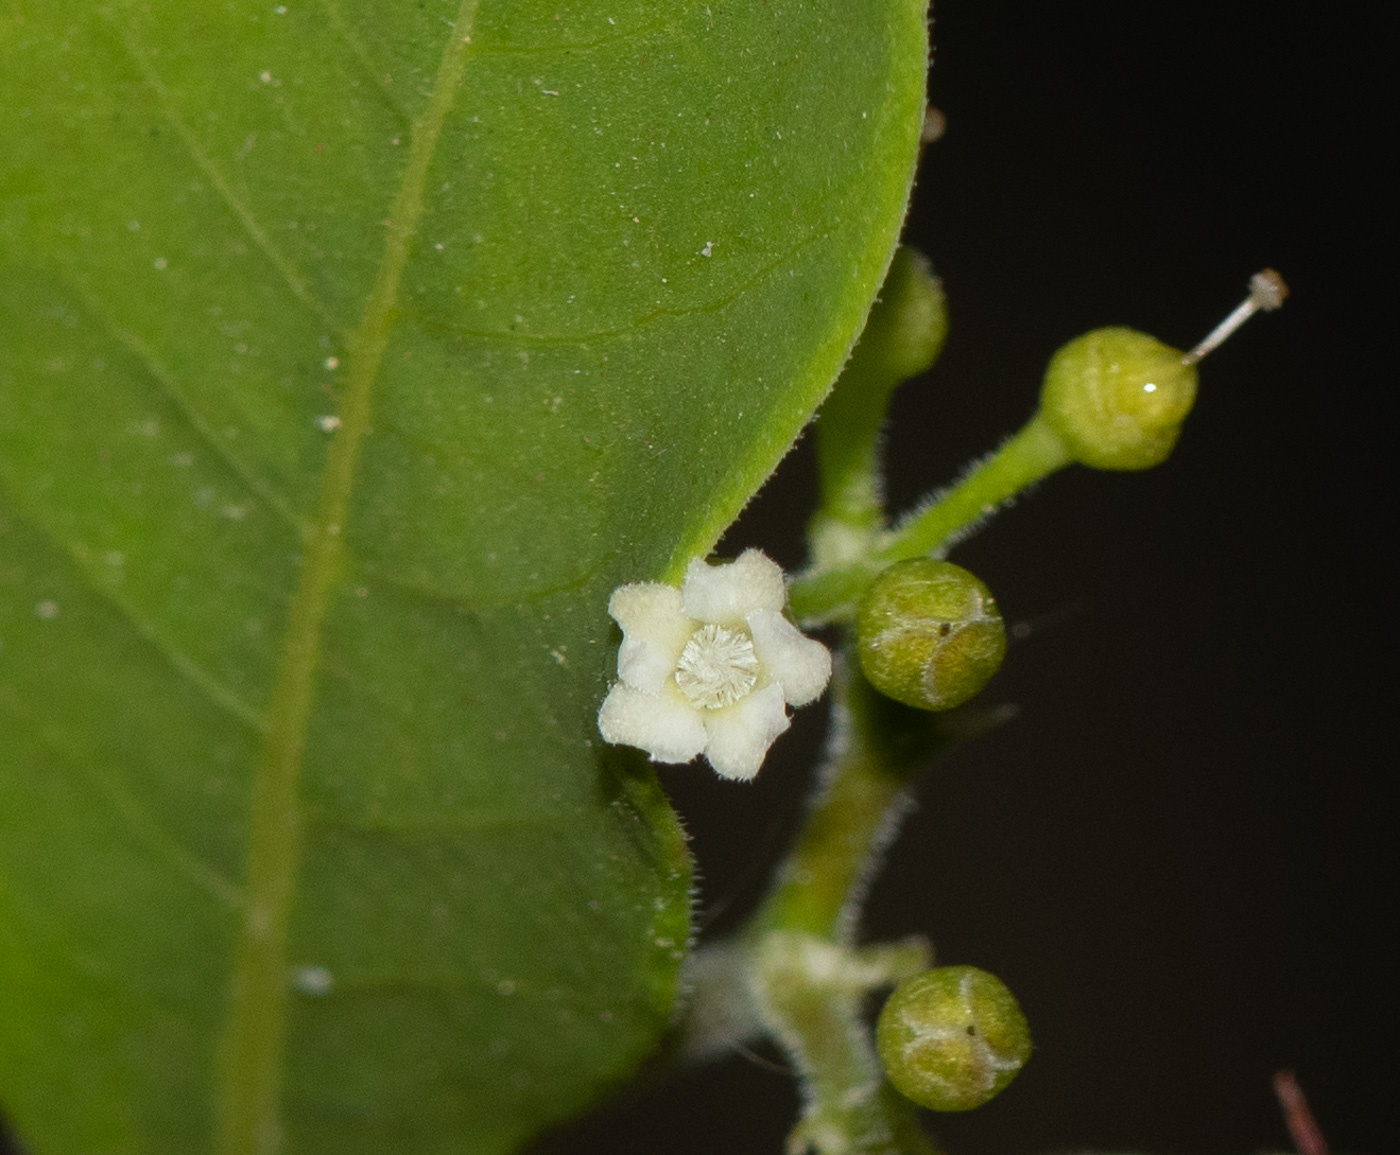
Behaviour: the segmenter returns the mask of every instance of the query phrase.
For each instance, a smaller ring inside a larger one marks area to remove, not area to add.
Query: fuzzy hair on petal
[[[786,591],[781,568],[758,549],[745,550],[733,563],[710,566],[701,559],[693,559],[687,568],[681,587],[682,609],[687,616],[701,621],[734,627],[741,624],[751,612],[761,609],[780,611],[786,602]]]
[[[608,743],[635,746],[647,752],[653,762],[687,763],[706,748],[708,736],[698,711],[668,695],[643,693],[620,683],[611,688],[599,711],[597,728]]]
[[[618,675],[629,687],[649,693],[657,693],[674,671],[680,654],[697,624],[680,613],[680,592],[673,587],[658,583],[635,583],[616,588],[609,602],[609,612],[623,630],[624,637],[618,655]]]
[[[608,612],[625,632],[644,631],[662,625],[673,625],[678,621],[684,623],[680,591],[673,586],[654,582],[639,582],[619,586],[611,594],[608,605]]]
[[[779,612],[764,609],[748,614],[747,621],[757,657],[768,675],[781,686],[787,703],[794,706],[805,705],[820,696],[830,679],[832,667],[830,653],[823,644],[804,635]]]
[[[789,727],[781,686],[775,683],[749,695],[726,709],[705,712],[704,724],[709,740],[704,752],[711,765],[720,776],[736,780],[750,780],[757,774],[772,742]]]

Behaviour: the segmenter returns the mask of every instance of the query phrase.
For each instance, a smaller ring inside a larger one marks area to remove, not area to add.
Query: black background
[[[926,152],[907,233],[945,277],[954,327],[942,361],[898,397],[890,443],[892,504],[899,509],[999,442],[1028,416],[1047,356],[1066,339],[1102,324],[1128,324],[1188,348],[1242,297],[1251,272],[1276,266],[1294,291],[1283,311],[1257,318],[1202,366],[1202,395],[1171,462],[1145,474],[1069,471],[1050,480],[953,555],[991,584],[1011,622],[1030,626],[986,695],[1021,708],[1017,721],[935,769],[873,895],[865,925],[871,938],[928,933],[942,962],[974,963],[1000,974],[1023,1002],[1038,1049],[1017,1083],[986,1109],[929,1120],[934,1134],[956,1155],[1004,1155],[1075,1147],[1226,1155],[1289,1148],[1269,1082],[1279,1067],[1294,1068],[1335,1151],[1378,1152],[1397,1148],[1397,1045],[1394,852],[1395,580],[1390,477],[1395,467],[1394,187],[1381,176],[1395,144],[1391,4],[1140,3],[947,0],[937,10],[930,100],[948,116],[948,133]],[[765,867],[789,835],[821,729],[815,715],[798,721],[751,788],[716,781],[703,766],[662,769],[662,779],[687,823],[703,876],[699,911],[708,935],[732,927],[761,891]],[[558,1140],[569,1153],[778,1153],[798,1106],[787,1077],[739,1057],[642,1093]],[[723,543],[725,553],[758,544],[789,566],[799,563],[814,477],[809,444],[801,445]]]

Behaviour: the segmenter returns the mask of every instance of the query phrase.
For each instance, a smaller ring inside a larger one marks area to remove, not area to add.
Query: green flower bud
[[[904,381],[926,371],[940,353],[948,323],[943,288],[924,256],[906,246],[897,250],[864,330],[816,421],[817,457],[823,502],[810,530],[814,560],[843,563],[851,551],[863,552],[865,535],[875,531],[883,521],[879,459],[879,435],[894,389]]]
[[[1159,464],[1169,456],[1196,396],[1197,375],[1194,363],[1186,363],[1184,354],[1145,334],[1126,328],[1103,328],[1078,337],[1060,348],[1049,362],[1041,394],[1041,416],[1061,438],[1074,460],[1097,469],[1140,470]]]
[[[927,370],[936,360],[947,336],[948,318],[944,289],[926,256],[908,246],[901,246],[895,253],[885,279],[838,387],[852,392],[851,378],[860,378],[860,387],[887,395],[896,385]]]
[[[985,1104],[1009,1084],[1031,1054],[1029,1027],[1013,995],[995,975],[970,966],[938,967],[900,982],[884,1006],[877,1022],[877,1048],[888,1078],[900,1092],[920,1106],[939,1111],[966,1111]]]
[[[960,704],[979,692],[1000,665],[1006,646],[1004,624],[991,593],[979,579],[959,566],[940,560],[916,557],[892,564],[875,579],[862,599],[856,615],[856,638],[861,666],[867,679],[882,693],[911,707],[928,710],[944,710]]]

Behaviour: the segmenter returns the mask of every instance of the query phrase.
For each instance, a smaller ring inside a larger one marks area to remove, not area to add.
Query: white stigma
[[[717,709],[732,705],[751,691],[757,680],[759,664],[752,641],[747,632],[707,623],[695,632],[685,646],[678,660],[675,680],[688,699],[699,708]]]
[[[1192,350],[1182,358],[1183,365],[1193,365],[1222,343],[1251,316],[1257,311],[1271,311],[1280,307],[1288,294],[1288,288],[1280,275],[1272,269],[1265,269],[1253,275],[1249,283],[1249,294],[1246,299]]]

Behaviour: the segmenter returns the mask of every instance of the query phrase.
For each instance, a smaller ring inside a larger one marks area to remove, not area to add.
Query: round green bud
[[[943,710],[959,705],[980,691],[1001,664],[1006,644],[1004,624],[991,593],[979,579],[961,567],[940,559],[916,558],[893,563],[874,580],[859,605],[856,618],[856,639],[861,666],[867,679],[883,694],[907,705],[924,710]]]
[[[1159,464],[1169,456],[1196,396],[1197,376],[1194,364],[1183,364],[1184,354],[1145,334],[1126,328],[1098,329],[1068,342],[1054,354],[1047,369],[1040,400],[1042,417],[1061,438],[1074,460],[1097,469],[1140,470]]]
[[[902,1094],[924,1108],[940,1111],[966,1111],[985,1104],[1009,1084],[1031,1054],[1029,1027],[1013,995],[995,975],[971,966],[938,967],[900,982],[884,1005],[877,1023],[877,1049],[888,1078]]]
[[[907,245],[897,248],[887,275],[843,375],[851,373],[877,381],[887,390],[927,370],[937,358],[947,337],[948,323],[946,299],[941,280],[934,274],[927,257]]]

